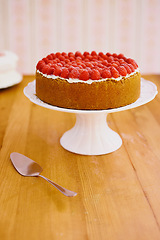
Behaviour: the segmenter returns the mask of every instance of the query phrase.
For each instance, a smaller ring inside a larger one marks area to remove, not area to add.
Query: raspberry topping
[[[66,79],[68,78],[79,79],[85,81],[90,80],[88,79],[97,80],[102,79],[123,77],[135,71],[138,67],[137,63],[132,58],[127,58],[122,54],[111,53],[107,53],[92,51],[91,53],[87,52],[82,53],[78,51],[74,53],[72,52],[67,53],[63,52],[52,53],[38,62],[36,68],[38,70],[44,74],[58,76]]]
[[[111,69],[111,73],[114,78],[118,78],[120,76],[118,71],[115,67],[111,66],[110,71]]]
[[[119,65],[118,70],[120,74],[120,75],[125,76],[127,75],[127,71],[124,66],[120,66]]]
[[[97,69],[93,69],[93,71],[91,73],[91,79],[94,80],[99,80],[100,78],[100,73]]]
[[[74,68],[73,68],[70,73],[69,76],[71,78],[79,78],[79,73],[78,69]]]
[[[69,72],[68,68],[64,67],[61,72],[61,75],[60,76],[64,78],[68,78],[69,74]]]
[[[109,68],[105,68],[102,72],[101,76],[103,77],[101,78],[111,78],[112,76],[111,72]]]
[[[79,76],[79,77],[80,80],[84,80],[85,81],[89,79],[89,72],[86,70],[82,70]]]

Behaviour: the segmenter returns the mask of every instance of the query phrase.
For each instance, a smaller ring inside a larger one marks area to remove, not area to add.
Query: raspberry
[[[129,58],[127,59],[127,63],[132,64],[135,69],[139,66],[137,64],[133,59]]]
[[[91,54],[93,56],[97,56],[97,55],[96,51],[92,51]]]
[[[37,64],[36,68],[39,70],[40,70],[46,65],[44,61],[42,60],[40,60]]]
[[[130,67],[128,66],[130,65],[125,64],[121,65],[124,66],[127,71],[127,72],[129,75],[132,71]]]
[[[118,57],[118,58],[122,59],[120,58],[124,58],[124,55],[123,54],[119,54]]]
[[[49,54],[52,55],[52,59],[55,59],[56,57],[54,53]]]
[[[85,57],[90,54],[89,53],[89,52],[85,51],[83,54],[84,58]]]
[[[80,51],[76,51],[75,53],[75,57],[82,57],[82,53]]]
[[[120,75],[125,76],[127,75],[127,71],[124,66],[120,66],[119,65],[118,70],[120,74]]]
[[[114,57],[113,56],[109,56],[107,60],[108,60],[109,63],[113,61],[114,61]]]
[[[66,59],[68,56],[66,52],[62,52],[62,57],[63,55]]]
[[[87,62],[85,63],[86,67],[93,68],[94,65],[90,62]]]
[[[120,76],[118,71],[115,67],[111,66],[110,68],[112,76],[112,77],[117,78]]]
[[[118,54],[114,53],[111,55],[115,58],[118,56],[116,55]]]
[[[108,65],[108,61],[107,60],[103,60],[102,63],[105,67],[106,66]]]
[[[111,72],[109,68],[105,68],[102,72],[101,76],[103,77],[101,78],[111,78],[112,77]]]
[[[55,67],[50,67],[47,72],[47,75],[50,75],[54,74],[55,69],[53,68]]]
[[[43,74],[47,74],[47,73],[50,68],[50,66],[46,65],[41,69],[43,70],[41,70]]]
[[[111,56],[111,53],[107,52],[106,54],[107,56]]]
[[[125,63],[124,59],[120,59],[118,60],[120,64],[124,64]]]
[[[114,62],[112,64],[113,67],[117,68],[118,66],[118,64]]]
[[[92,58],[93,62],[94,61],[98,60],[98,55],[93,55]]]
[[[89,72],[85,69],[86,70],[82,70],[79,76],[79,79],[82,80],[88,80],[89,78]]]
[[[76,58],[75,57],[75,56],[73,52],[69,52],[68,55],[70,57]]]
[[[46,64],[49,63],[49,59],[45,58],[42,59]]]
[[[79,70],[75,68],[73,68],[69,74],[69,78],[79,78]]]
[[[59,76],[60,76],[62,69],[60,66],[55,65],[55,68],[54,75]]]
[[[103,52],[99,52],[98,55],[103,58],[104,58],[104,53]]]
[[[69,60],[72,61],[70,62],[75,61],[75,58],[71,56],[70,58],[69,56]]]
[[[94,80],[99,80],[100,78],[100,72],[98,70],[94,69],[93,69],[91,73],[91,79]]]
[[[59,57],[60,62],[61,61],[65,61],[65,57],[61,55]]]
[[[70,60],[69,59],[65,59],[65,62],[66,64],[70,62]]]
[[[51,54],[47,56],[48,61],[49,60],[53,60],[53,58],[52,54]]]
[[[79,56],[76,57],[76,62],[81,62],[82,60],[83,59]]]
[[[92,60],[92,56],[89,54],[90,55],[86,55],[86,58],[90,60]]]
[[[101,63],[97,63],[99,64],[97,65],[99,68],[103,68],[105,66]]]
[[[58,57],[62,55],[60,54],[62,53],[58,52],[54,55],[58,58],[60,58]]]
[[[89,73],[89,75],[90,75],[92,71],[90,67],[86,67],[86,69]]]
[[[68,68],[64,67],[64,69],[63,67],[60,75],[62,78],[68,78],[69,72]]]
[[[128,65],[130,68],[133,73],[135,70],[134,66],[132,64],[128,64]]]

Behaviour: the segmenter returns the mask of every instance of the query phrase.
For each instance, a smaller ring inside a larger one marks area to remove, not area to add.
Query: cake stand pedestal
[[[68,150],[75,153],[87,155],[97,155],[106,154],[114,151],[118,149],[122,145],[122,141],[119,135],[111,129],[109,127],[106,120],[107,114],[106,112],[94,112],[96,113],[85,114],[77,113],[76,116],[76,122],[73,128],[70,130],[64,133],[60,140],[61,145],[67,150]]]
[[[107,154],[112,152],[118,149],[122,144],[122,140],[118,134],[111,129],[109,127],[106,119],[108,114],[114,112],[122,111],[134,108],[142,105],[154,99],[157,93],[157,89],[156,85],[149,81],[141,79],[141,93],[139,99],[135,102],[129,105],[122,107],[113,109],[103,110],[78,110],[61,108],[53,106],[49,104],[45,103],[38,98],[35,93],[35,80],[27,85],[24,90],[24,94],[34,103],[43,107],[48,108],[54,110],[66,112],[71,113],[76,113],[76,122],[73,128],[64,133],[60,140],[62,147],[71,152],[84,155],[98,155]]]

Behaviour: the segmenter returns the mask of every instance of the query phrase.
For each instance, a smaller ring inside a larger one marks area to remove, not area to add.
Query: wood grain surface
[[[48,240],[52,239],[57,240],[63,239],[70,240],[160,240],[160,110],[160,95],[158,94],[154,100],[143,106],[127,111],[109,114],[107,121],[110,127],[121,136],[123,143],[120,149],[108,155],[96,156],[86,156],[70,153],[62,148],[59,141],[63,133],[75,124],[75,114],[59,112],[43,108],[32,103],[24,96],[23,90],[27,83],[33,80],[35,76],[25,76],[20,84],[0,91],[0,239],[5,240]],[[66,197],[42,179],[37,177],[23,177],[16,172],[10,161],[10,154],[14,151],[21,153],[31,158],[40,164],[44,169],[42,174],[61,185],[78,193],[77,197],[71,198]],[[144,78],[154,82],[160,91],[160,75],[149,75]]]

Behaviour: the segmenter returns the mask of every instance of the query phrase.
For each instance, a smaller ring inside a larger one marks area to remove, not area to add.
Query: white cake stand
[[[61,108],[45,103],[38,98],[35,93],[35,80],[27,85],[24,90],[24,93],[29,100],[34,103],[38,105],[49,109],[76,114],[76,122],[73,128],[68,131],[64,133],[60,140],[61,145],[67,150],[74,153],[86,155],[98,155],[107,154],[119,149],[122,144],[122,140],[118,134],[109,128],[106,119],[108,113],[111,113],[131,109],[142,105],[147,103],[154,99],[157,93],[157,89],[156,85],[149,81],[141,79],[141,93],[139,99],[135,102],[129,105],[122,107],[113,109],[103,110],[78,110]]]

